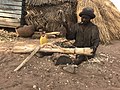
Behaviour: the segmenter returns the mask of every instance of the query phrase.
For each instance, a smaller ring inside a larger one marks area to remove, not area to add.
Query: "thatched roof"
[[[100,33],[101,42],[105,43],[109,43],[112,41],[110,40],[120,39],[120,13],[114,5],[110,0],[78,0],[77,10],[78,22],[80,21],[79,12],[81,12],[81,10],[85,7],[90,7],[94,8],[94,9],[96,16],[96,17],[93,21],[94,23],[98,25]]]
[[[67,2],[73,3],[71,2],[76,2],[76,0],[26,0],[26,3],[29,5],[35,5],[33,6],[39,5],[50,4],[55,5]]]

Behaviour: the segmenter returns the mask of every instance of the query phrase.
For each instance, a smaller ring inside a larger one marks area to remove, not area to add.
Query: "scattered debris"
[[[15,41],[17,38],[17,36],[15,32],[9,32],[3,29],[1,29],[0,32],[0,41]]]

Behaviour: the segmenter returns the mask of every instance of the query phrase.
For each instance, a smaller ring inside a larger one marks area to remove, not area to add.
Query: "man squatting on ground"
[[[97,26],[91,22],[92,21],[90,20],[95,18],[94,10],[92,8],[88,7],[85,8],[81,11],[83,12],[80,12],[79,16],[81,17],[81,21],[80,23],[76,23],[76,24],[69,28],[67,24],[67,22],[63,22],[63,25],[66,29],[66,39],[71,40],[75,40],[75,41],[73,45],[75,47],[82,48],[87,47],[91,47],[89,48],[93,49],[92,55],[91,56],[83,55],[76,55],[76,59],[74,60],[73,64],[78,65],[82,62],[88,59],[94,58],[96,51],[100,41],[99,35],[99,31]]]

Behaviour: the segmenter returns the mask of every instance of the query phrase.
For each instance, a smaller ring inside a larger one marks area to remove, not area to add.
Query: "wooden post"
[[[24,64],[25,66],[25,62],[26,64],[32,57],[40,48],[40,46],[37,46],[29,56],[17,67],[14,71],[18,71]]]
[[[88,47],[84,48],[64,48],[58,47],[54,47],[54,44],[52,48],[47,47],[43,47],[37,51],[40,52],[49,52],[60,53],[73,54],[78,54],[91,55],[91,53],[93,50]],[[13,53],[29,53],[33,51],[34,47],[29,47],[21,46],[17,46],[13,48]],[[44,45],[43,44],[43,46],[44,46]]]

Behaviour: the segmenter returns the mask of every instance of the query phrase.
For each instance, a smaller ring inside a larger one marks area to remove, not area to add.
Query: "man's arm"
[[[66,39],[72,40],[75,39],[75,33],[76,33],[74,29],[75,28],[73,28],[69,25],[68,24],[68,23],[65,16],[65,12],[63,10],[59,10],[58,14],[60,15],[62,22],[62,23],[66,30]]]
[[[65,27],[66,31],[66,39],[71,40],[75,39],[76,35],[76,31],[75,27],[77,27],[75,25],[71,26],[68,25],[67,22],[64,22],[63,25]]]
[[[97,49],[97,48],[99,45],[100,40],[98,27],[96,26],[95,26],[92,31],[92,45],[93,53],[95,53]]]

